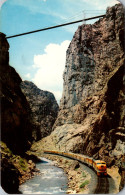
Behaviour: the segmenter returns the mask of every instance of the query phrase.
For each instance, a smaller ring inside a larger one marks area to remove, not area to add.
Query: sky
[[[10,46],[9,52],[10,54],[10,65],[14,67],[19,74],[23,80],[28,80],[34,82],[40,89],[52,92],[55,96],[58,102],[62,96],[63,84],[63,72],[65,67],[66,55],[66,51],[72,39],[74,34],[78,27],[81,23],[63,27],[50,30],[27,35],[10,39],[8,39]],[[60,24],[98,15],[105,14],[107,7],[110,7],[114,5],[119,2],[116,0],[52,0],[0,0],[0,31],[4,33],[8,36],[39,29]],[[96,20],[92,20],[87,23],[92,23]]]

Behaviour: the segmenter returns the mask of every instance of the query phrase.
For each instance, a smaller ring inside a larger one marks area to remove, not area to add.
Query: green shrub
[[[27,169],[27,165],[24,159],[20,158],[19,161],[20,166],[23,171],[26,171]]]
[[[86,177],[86,175],[84,171],[82,174],[83,177]]]
[[[89,181],[87,180],[81,184],[80,187],[80,188],[84,188],[88,183],[89,185]]]
[[[79,168],[75,168],[75,171],[78,171]]]

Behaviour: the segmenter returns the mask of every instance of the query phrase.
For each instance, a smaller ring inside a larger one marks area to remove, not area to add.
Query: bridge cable
[[[104,15],[100,15],[98,16],[97,16],[89,18],[84,19],[71,22],[58,25],[45,28],[41,29],[28,32],[23,33],[10,36],[6,37],[7,39],[16,37],[25,35],[38,32],[52,29],[57,28],[64,26],[71,25],[71,24],[80,23],[81,22],[90,20],[102,17],[106,16]]]

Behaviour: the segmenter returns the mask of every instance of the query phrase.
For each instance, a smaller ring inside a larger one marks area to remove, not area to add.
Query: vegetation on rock
[[[86,180],[80,185],[80,188],[84,188],[88,183],[89,185],[89,181],[87,180]]]
[[[5,143],[1,141],[0,144],[1,161],[0,165],[1,163],[1,185],[6,192],[9,193],[18,193],[18,189],[19,185],[20,184],[26,181],[26,180],[31,178],[32,176],[37,174],[38,172],[38,171],[35,167],[35,165],[32,160],[27,160],[27,159],[22,157],[18,155],[13,154],[13,152],[9,149]]]

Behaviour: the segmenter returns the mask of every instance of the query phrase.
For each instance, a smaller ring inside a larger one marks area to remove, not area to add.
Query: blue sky
[[[61,97],[63,84],[62,76],[65,65],[65,54],[68,46],[75,32],[80,24],[73,25],[51,30],[32,34],[16,38],[8,39],[10,46],[10,65],[13,66],[20,75],[23,80],[27,80],[32,81],[41,89],[50,91],[54,93],[58,102]],[[107,7],[111,6],[119,2],[116,0],[53,0],[0,0],[1,9],[0,14],[1,19],[0,26],[1,32],[5,33],[8,36],[21,33],[38,29],[63,23],[81,19],[84,17],[89,17],[97,15],[104,14]],[[93,23],[95,21],[89,21],[89,23]]]

